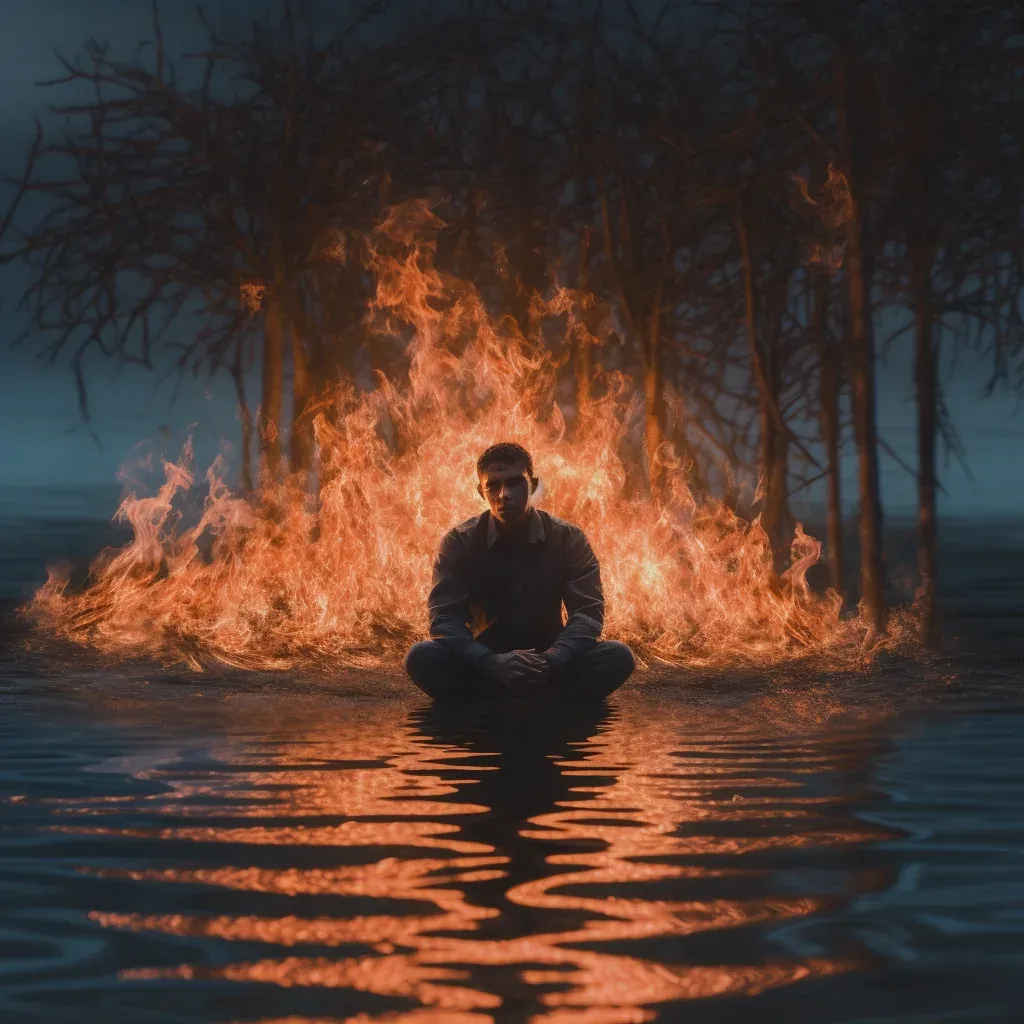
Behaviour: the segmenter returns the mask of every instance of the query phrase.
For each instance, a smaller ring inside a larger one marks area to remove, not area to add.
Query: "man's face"
[[[503,525],[514,525],[524,519],[530,507],[533,487],[529,473],[523,463],[494,463],[487,466],[480,475],[479,485],[481,493],[489,505],[490,511],[497,522]]]

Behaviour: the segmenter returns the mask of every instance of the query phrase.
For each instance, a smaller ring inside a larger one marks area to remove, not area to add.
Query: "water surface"
[[[399,698],[278,697],[234,691],[225,698],[182,692],[105,707],[68,700],[6,701],[0,721],[0,1019],[7,1021],[467,1021],[622,1022],[648,1020],[1013,1020],[1024,986],[1024,712],[974,709],[923,714],[837,707],[836,693],[819,687],[787,695],[749,688],[741,695],[633,693],[611,708],[571,713],[534,708],[445,712]]]
[[[624,1024],[637,1021],[962,1022],[1021,1020],[1024,1003],[1024,711],[1019,614],[1024,595],[1020,529],[947,536],[947,609],[953,622],[951,656],[931,662],[881,661],[864,673],[825,678],[755,674],[718,679],[640,675],[607,707],[569,713],[539,704],[446,712],[424,704],[393,676],[323,680],[238,674],[221,678],[143,666],[102,669],[75,652],[25,653],[23,633],[9,631],[0,664],[0,1021],[7,1022],[259,1022]],[[86,511],[55,525],[19,512],[34,529],[0,529],[0,590],[17,597],[42,577],[42,552],[88,553],[108,528]]]

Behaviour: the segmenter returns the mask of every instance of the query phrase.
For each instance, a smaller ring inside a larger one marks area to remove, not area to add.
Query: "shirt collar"
[[[543,520],[536,508],[531,506],[528,514],[529,518],[529,523],[526,536],[526,544],[546,541],[546,534]],[[494,516],[488,516],[487,547],[492,547],[498,538],[498,532]]]

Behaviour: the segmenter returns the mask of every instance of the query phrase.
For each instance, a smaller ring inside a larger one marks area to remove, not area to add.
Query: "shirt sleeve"
[[[562,597],[567,613],[566,625],[547,652],[555,667],[563,665],[573,658],[594,647],[601,634],[604,618],[604,601],[598,561],[585,535],[581,530],[572,529],[566,540],[566,574]]]
[[[492,649],[476,640],[469,628],[470,616],[470,592],[465,570],[461,542],[454,531],[445,536],[434,564],[431,589],[428,601],[431,639],[443,642],[453,655],[468,664],[476,664],[493,653]]]

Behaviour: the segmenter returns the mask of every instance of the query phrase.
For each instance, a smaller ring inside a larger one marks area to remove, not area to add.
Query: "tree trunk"
[[[766,485],[765,526],[774,552],[782,552],[786,547],[786,534],[789,523],[788,494],[788,438],[785,432],[778,429],[773,422],[771,460],[767,468]]]
[[[271,478],[276,480],[280,467],[280,428],[282,409],[284,359],[284,343],[282,314],[280,300],[273,290],[267,289],[266,298],[262,368],[262,400],[260,412],[260,441],[262,457]]]
[[[778,407],[757,326],[757,296],[748,229],[741,202],[735,223],[743,271],[744,293],[744,323],[747,336],[753,374],[758,388],[758,408],[762,485],[764,489],[761,522],[774,551],[778,550],[785,506],[786,464],[779,465],[779,454],[785,452],[785,440],[777,412]]]
[[[583,328],[576,335],[576,360],[577,409],[579,418],[590,397],[590,385],[593,373],[592,364],[592,349],[590,337],[591,318],[589,315],[590,269],[590,244],[591,230],[588,224],[581,233],[580,246],[580,265],[578,290],[581,296]]]
[[[664,437],[664,391],[662,367],[662,341],[660,333],[664,295],[664,283],[668,268],[668,243],[666,234],[665,243],[665,255],[656,280],[650,310],[646,321],[642,347],[645,402],[645,438],[647,453],[649,491],[653,495],[659,494],[662,484],[663,470],[658,460],[658,453]]]
[[[758,397],[758,413],[760,437],[760,488],[762,492],[761,505],[761,524],[774,550],[776,529],[775,514],[775,505],[771,491],[775,481],[774,460],[776,452],[775,425],[766,398],[763,394]]]
[[[645,403],[645,440],[647,456],[648,481],[650,492],[655,495],[661,487],[662,468],[658,462],[658,450],[663,440],[662,419],[662,384],[658,343],[656,335],[649,344],[648,350],[645,354],[644,379]],[[652,325],[651,331],[654,335],[658,328]]]
[[[920,577],[919,604],[921,609],[920,640],[928,649],[935,650],[939,647],[941,634],[937,587],[937,484],[936,475],[937,383],[934,320],[932,308],[930,262],[927,252],[915,254],[914,280],[915,346],[915,376],[917,407],[919,520],[918,525],[918,565]]]
[[[601,188],[600,204],[604,229],[605,252],[622,313],[631,334],[640,345],[642,384],[645,397],[645,416],[644,427],[648,491],[655,494],[660,486],[657,452],[663,437],[663,399],[660,328],[665,278],[669,268],[669,256],[667,227],[663,238],[665,251],[655,284],[649,312],[645,310],[641,281],[645,278],[639,252],[634,245],[627,189],[621,178],[619,184],[621,204],[617,239],[612,223],[611,211],[606,185]],[[626,255],[625,267],[619,257],[620,250]]]
[[[874,340],[870,309],[870,291],[871,275],[864,252],[864,231],[858,201],[859,182],[852,170],[853,153],[846,101],[846,56],[841,52],[836,65],[839,90],[837,120],[849,192],[848,238],[846,268],[849,296],[851,375],[855,435],[858,454],[858,482],[860,509],[861,587],[864,610],[870,630],[876,635],[884,633],[887,623],[887,611],[885,599],[885,576],[877,441]]]
[[[869,284],[865,276],[862,257],[859,216],[851,227],[847,258],[847,272],[850,295],[850,331],[853,405],[858,461],[858,477],[860,510],[861,586],[866,615],[871,628],[878,634],[884,632],[887,622],[887,611],[884,592],[885,582],[876,416],[874,339],[868,307]]]
[[[688,410],[682,402],[677,402],[672,425],[671,440],[676,452],[683,462],[690,481],[690,488],[697,496],[706,496],[711,490],[706,467],[696,446],[692,443],[688,427]],[[675,388],[679,390],[678,381]]]
[[[819,354],[819,383],[820,429],[825,453],[827,481],[827,549],[831,585],[838,594],[844,594],[843,533],[841,498],[841,466],[839,448],[840,437],[839,416],[840,378],[839,351],[828,341],[827,326],[830,277],[820,273],[815,283],[813,306],[813,327]]]
[[[236,347],[232,373],[235,385],[241,428],[241,465],[240,472],[242,489],[249,495],[253,490],[252,457],[252,418],[245,390],[244,343],[240,341]]]
[[[293,472],[307,473],[311,469],[314,446],[312,423],[307,413],[307,407],[312,395],[312,382],[307,353],[295,324],[290,322],[289,329],[291,341],[293,372],[293,405],[291,439],[291,468]]]
[[[768,386],[766,397],[769,415],[772,421],[770,460],[766,466],[766,497],[765,518],[766,528],[774,551],[780,553],[787,547],[786,538],[790,520],[788,504],[788,452],[790,436],[782,420],[781,403],[783,388],[783,361],[780,342],[783,318],[785,314],[785,291],[773,294],[766,315],[766,344],[762,354],[764,358],[765,376]]]

